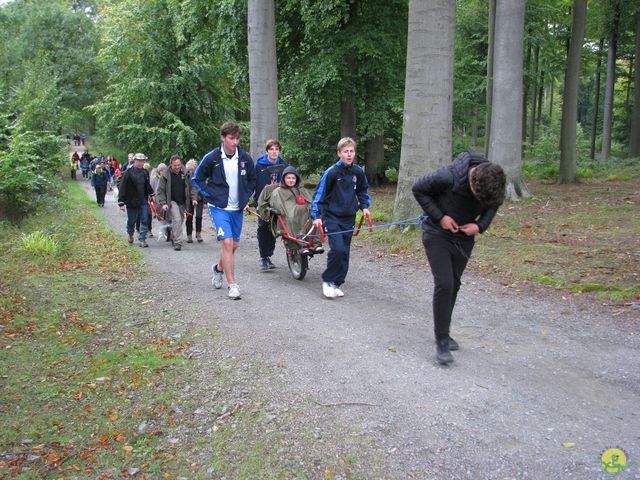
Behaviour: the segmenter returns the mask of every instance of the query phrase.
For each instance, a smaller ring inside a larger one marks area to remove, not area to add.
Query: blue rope
[[[400,220],[383,224],[372,225],[373,229],[381,228],[385,228],[394,226],[405,225],[420,225],[427,216],[425,215],[419,215],[421,216],[410,218],[411,219]],[[325,232],[325,236],[335,235],[345,233],[352,232],[356,230],[356,228],[341,231],[333,232]],[[309,235],[304,236],[306,237],[316,237],[321,236],[318,234],[313,234]],[[363,225],[362,230],[368,229],[370,228]]]

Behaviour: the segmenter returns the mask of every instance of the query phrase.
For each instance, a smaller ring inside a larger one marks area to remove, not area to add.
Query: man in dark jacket
[[[282,172],[289,164],[280,157],[281,146],[277,139],[269,139],[266,143],[266,153],[259,157],[256,162],[256,186],[254,196],[256,202],[265,186],[275,184],[279,184],[282,178]],[[276,268],[270,258],[274,252],[276,242],[271,230],[269,223],[260,219],[258,220],[257,235],[260,257],[261,257],[259,268],[264,271]]]
[[[221,145],[205,155],[192,176],[192,182],[208,206],[208,211],[216,230],[217,239],[221,244],[221,253],[218,262],[212,266],[213,275],[212,283],[217,290],[222,287],[223,275],[226,275],[229,298],[236,300],[241,298],[239,288],[235,280],[234,263],[234,255],[239,245],[243,219],[243,211],[255,190],[255,168],[251,156],[239,147],[241,128],[236,124],[228,122],[222,125],[220,135]]]
[[[449,335],[452,313],[461,283],[461,277],[465,269],[473,248],[475,234],[485,232],[504,200],[506,177],[501,167],[488,161],[483,155],[464,151],[450,164],[417,180],[412,189],[414,196],[428,217],[423,222],[423,243],[434,280],[433,309],[437,361],[441,364],[448,364],[454,360],[450,350],[456,350],[460,347]]]
[[[149,196],[155,196],[149,181],[149,176],[144,166],[147,157],[141,153],[136,153],[133,158],[134,162],[133,167],[127,169],[121,176],[118,199],[118,204],[121,211],[125,211],[126,204],[127,222],[126,226],[127,230],[129,244],[133,243],[133,236],[136,222],[140,220],[139,242],[139,246],[144,248],[148,247],[146,240],[147,233],[149,228],[149,207],[147,201]]]
[[[158,185],[156,199],[163,211],[168,213],[171,224],[171,236],[174,250],[179,251],[182,247],[182,235],[185,211],[191,205],[197,205],[196,195],[197,195],[196,189],[192,185],[188,174],[186,168],[182,165],[180,156],[175,155],[170,158],[170,164],[169,168],[165,169],[159,180]]]

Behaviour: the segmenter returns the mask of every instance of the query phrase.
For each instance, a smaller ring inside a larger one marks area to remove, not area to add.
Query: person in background
[[[189,215],[187,215],[186,221],[187,243],[193,243],[194,218],[195,216],[195,236],[198,243],[204,242],[201,234],[202,230],[203,202],[202,196],[196,191],[196,204],[189,204]],[[195,159],[190,159],[186,164],[187,174],[192,178],[198,163]]]
[[[169,168],[167,169],[159,180],[156,198],[158,203],[164,212],[168,215],[171,222],[171,234],[174,250],[179,251],[182,249],[182,238],[185,209],[196,204],[196,191],[191,182],[191,178],[178,155],[173,155],[170,160]]]
[[[265,186],[280,183],[282,179],[282,172],[289,164],[280,157],[281,147],[279,141],[275,139],[269,139],[266,143],[266,153],[259,157],[256,162],[256,186],[254,196],[255,202],[259,198],[261,193]],[[274,252],[276,242],[269,224],[261,219],[258,219],[257,235],[260,258],[259,268],[263,271],[276,268],[270,258]]]
[[[105,202],[105,197],[108,185],[109,179],[109,175],[100,163],[95,168],[91,175],[91,184],[94,188],[96,193],[96,199],[98,206],[103,207]]]
[[[76,181],[77,177],[77,170],[79,167],[79,162],[80,158],[77,152],[78,151],[74,151],[71,157],[70,163],[70,167],[71,179]]]
[[[146,241],[148,229],[148,216],[149,207],[147,201],[148,197],[152,197],[155,195],[150,185],[148,172],[144,169],[144,164],[147,158],[143,153],[138,153],[134,155],[134,165],[126,170],[121,176],[118,199],[118,204],[121,211],[125,211],[126,205],[127,219],[126,228],[127,230],[129,243],[132,244],[134,240],[133,236],[135,229],[136,222],[140,220],[139,241],[139,246],[143,248],[149,247]]]

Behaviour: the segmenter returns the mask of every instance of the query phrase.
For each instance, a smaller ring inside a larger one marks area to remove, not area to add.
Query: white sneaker
[[[216,264],[213,264],[211,269],[213,274],[212,280],[212,284],[216,289],[220,289],[222,287],[223,281],[223,277],[224,273],[221,271],[217,271],[216,268]]]
[[[228,288],[228,295],[230,299],[236,300],[241,298],[239,289],[238,285],[234,283],[235,284],[230,284]]]
[[[331,286],[333,287],[335,294],[336,297],[344,297],[345,294],[344,293],[336,284],[332,283]]]
[[[328,298],[333,298],[337,297],[335,289],[332,284],[331,284],[327,282],[323,282],[322,287],[324,296]]]

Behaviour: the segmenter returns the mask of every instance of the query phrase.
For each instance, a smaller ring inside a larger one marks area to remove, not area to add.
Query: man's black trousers
[[[475,242],[472,237],[465,241],[451,239],[435,234],[423,232],[423,243],[434,281],[433,304],[434,330],[436,340],[440,339],[449,335],[452,313],[461,283],[461,278],[471,254]]]

